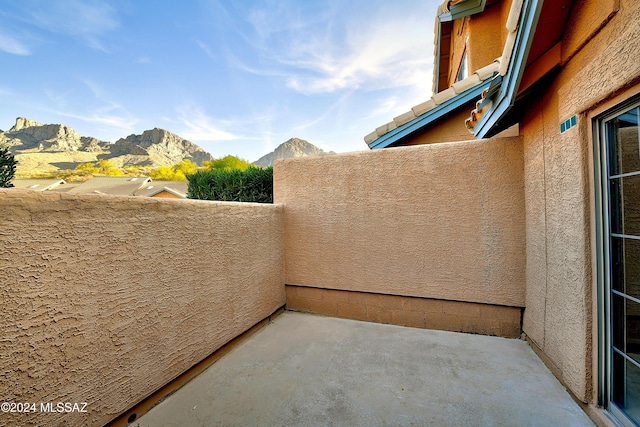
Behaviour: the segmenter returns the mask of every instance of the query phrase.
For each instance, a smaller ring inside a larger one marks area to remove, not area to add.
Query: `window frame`
[[[613,348],[612,344],[613,324],[611,309],[611,249],[609,239],[611,235],[609,202],[610,198],[608,169],[610,161],[608,147],[606,123],[611,120],[632,109],[640,107],[640,93],[619,103],[594,117],[592,121],[594,189],[596,213],[595,229],[596,245],[596,263],[598,346],[598,388],[597,393],[599,405],[606,410],[606,414],[616,422],[624,426],[636,426],[612,400],[612,358]]]

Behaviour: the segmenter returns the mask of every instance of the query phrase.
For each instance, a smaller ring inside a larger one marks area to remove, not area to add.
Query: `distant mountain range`
[[[325,152],[307,141],[297,138],[291,138],[279,146],[272,152],[255,161],[254,164],[261,166],[272,166],[275,160],[286,158],[299,157],[314,156],[332,154],[336,154],[333,152]]]
[[[105,159],[112,161],[118,167],[133,165],[147,165],[152,166],[173,165],[184,159],[189,159],[201,165],[203,161],[214,159],[210,154],[197,145],[166,130],[158,128],[145,131],[140,135],[131,135],[112,144],[92,137],[80,136],[74,129],[62,124],[42,124],[26,118],[19,117],[10,131],[0,132],[0,145],[8,146],[19,162],[17,172],[24,171],[50,172],[59,169],[73,169],[80,164]]]
[[[171,166],[186,158],[200,165],[205,161],[213,160],[213,156],[197,145],[169,131],[158,128],[144,131],[141,135],[130,135],[113,143],[88,136],[81,136],[72,128],[63,124],[42,124],[26,118],[18,117],[13,128],[4,132],[0,131],[0,146],[9,147],[18,162],[17,169],[18,176],[22,172],[53,172],[57,170],[72,169],[83,163],[94,163],[102,159],[110,160],[118,167],[133,165],[164,166]],[[301,139],[292,138],[277,147],[274,151],[258,159],[254,164],[261,166],[271,166],[276,159],[330,154]]]

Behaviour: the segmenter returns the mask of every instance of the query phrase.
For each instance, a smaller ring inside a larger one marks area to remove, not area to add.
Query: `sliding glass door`
[[[640,425],[640,141],[639,137],[640,105],[630,105],[600,120],[600,139],[602,158],[602,201],[605,208],[603,230],[604,270],[605,282],[603,296],[607,306],[603,308],[607,338],[604,342],[607,348],[606,361],[606,397],[608,409],[623,422]]]

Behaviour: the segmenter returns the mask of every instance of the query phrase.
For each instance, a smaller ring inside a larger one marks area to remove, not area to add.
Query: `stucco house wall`
[[[595,189],[593,139],[593,119],[599,114],[640,93],[640,3],[630,0],[603,0],[599,1],[574,1],[568,9],[559,11],[569,15],[567,23],[559,29],[562,36],[559,44],[548,48],[555,53],[559,51],[559,63],[551,65],[546,76],[533,66],[525,71],[523,91],[519,93],[509,123],[518,122],[524,150],[524,195],[526,234],[526,290],[523,329],[533,346],[576,397],[585,402],[598,403],[598,309],[596,263],[597,258]],[[464,105],[445,117],[403,138],[396,145],[431,144],[449,140],[445,134],[457,135],[470,111]],[[515,2],[503,1],[479,14],[470,16],[470,25],[465,26],[471,46],[482,46],[488,33],[479,27],[500,19],[500,28],[505,26],[508,8]],[[578,125],[561,134],[560,124],[575,115]],[[545,29],[553,27],[553,22],[539,22],[538,33],[527,36],[545,38]],[[551,53],[545,60],[552,61],[557,57]],[[461,53],[458,42],[458,52],[451,52],[453,58]],[[502,132],[515,131],[515,126]]]
[[[87,402],[86,413],[59,414],[37,413],[5,413],[0,416],[0,425],[104,425],[209,355],[229,341],[269,316],[285,303],[283,264],[283,221],[282,206],[91,195],[78,195],[10,189],[0,189],[0,299],[2,303],[0,353],[0,396],[10,402]]]
[[[462,108],[442,118],[432,125],[420,130],[411,135],[411,137],[401,141],[402,146],[428,144],[446,142],[456,142],[476,139],[468,130],[465,125],[465,121],[469,114],[469,111],[475,107],[475,102],[468,103],[466,108]]]
[[[581,401],[597,403],[597,369],[598,359],[597,300],[595,230],[596,211],[594,189],[593,117],[640,92],[640,28],[637,18],[640,14],[640,4],[630,0],[574,1],[561,41],[559,65],[517,100],[516,107],[519,112],[519,134],[523,137],[526,222],[526,298],[523,322],[523,330],[550,367]],[[403,139],[399,144],[406,145],[436,143],[438,138],[447,133],[456,135],[469,111],[455,111],[443,119]],[[472,16],[468,29],[470,45],[482,47],[488,33],[478,26],[498,20],[506,21],[506,7],[512,2],[502,1],[500,18],[496,9],[488,9],[481,14]],[[575,115],[578,125],[561,134],[560,123]]]
[[[507,32],[503,25],[504,17],[508,14],[511,1],[504,0],[494,4],[488,5],[483,13],[469,16],[469,28],[466,37],[467,47],[469,51],[468,57],[469,63],[469,74],[485,66],[490,64],[497,58],[501,56]]]
[[[467,71],[469,75],[481,68],[490,64],[497,58],[501,56],[505,40],[507,35],[507,31],[503,24],[506,20],[511,4],[508,0],[489,2],[482,14],[475,14],[454,20],[451,26],[451,31],[448,41],[448,49],[449,55],[447,59],[448,66],[446,86],[439,88],[442,91],[456,83],[465,52],[467,56]]]
[[[595,265],[594,188],[592,137],[592,112],[615,106],[615,97],[626,91],[639,91],[640,73],[640,26],[636,23],[640,11],[640,4],[630,0],[610,0],[602,2],[576,2],[562,42],[562,68],[555,78],[530,103],[520,122],[524,143],[527,244],[527,289],[523,328],[528,337],[542,350],[559,375],[577,397],[586,402],[597,402],[596,389],[597,326]],[[576,114],[579,125],[561,134],[559,123]]]

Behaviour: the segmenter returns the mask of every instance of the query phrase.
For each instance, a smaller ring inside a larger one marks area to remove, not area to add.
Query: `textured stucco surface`
[[[592,125],[586,118],[592,109],[600,106],[640,79],[640,2],[607,0],[600,2],[575,2],[562,42],[563,61],[568,61],[550,84],[534,99],[527,100],[530,104],[520,126],[524,141],[527,242],[527,291],[523,325],[524,331],[543,351],[571,391],[582,400],[594,402],[594,358],[597,353],[596,345],[593,341],[595,285],[591,263],[594,258],[592,244],[594,230],[589,219],[594,216],[593,175],[590,158],[593,154],[590,145]],[[561,135],[559,123],[576,114],[579,124]]]
[[[523,307],[525,292],[524,202],[522,145],[520,138],[498,138],[491,140],[436,144],[312,158],[288,159],[275,163],[274,190],[276,202],[284,205],[285,229],[285,275],[287,284],[323,288],[515,306]]]
[[[507,33],[502,16],[508,14],[511,4],[509,1],[503,1],[496,4],[487,6],[484,12],[478,15],[471,15],[469,18],[469,27],[468,34],[464,34],[469,54],[469,74],[487,65],[491,64],[494,60],[502,55],[503,48]],[[501,37],[497,37],[498,30]]]
[[[431,126],[427,126],[411,136],[400,141],[403,146],[408,145],[416,145],[447,142],[456,142],[470,140],[475,140],[474,136],[470,134],[465,125],[465,121],[468,117],[471,110],[475,107],[475,103],[471,102],[466,106],[457,111],[450,113],[444,118],[437,121]]]
[[[88,402],[86,414],[0,414],[0,425],[103,425],[235,337],[272,313],[285,302],[283,266],[283,222],[281,206],[105,196],[82,196],[8,189],[0,191],[0,330],[0,395],[3,401],[28,402]]]
[[[422,328],[515,338],[520,337],[522,308],[505,306],[435,299],[336,290],[286,285],[287,300],[286,309],[290,310],[327,315],[335,317]]]

